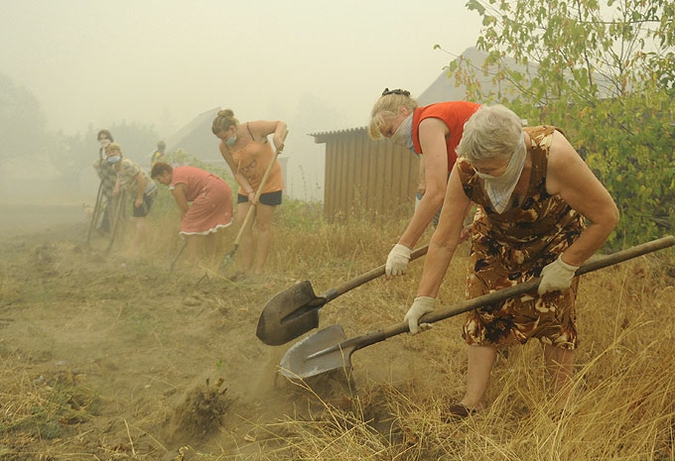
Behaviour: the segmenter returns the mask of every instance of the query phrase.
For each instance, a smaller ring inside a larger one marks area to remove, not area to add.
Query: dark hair
[[[151,178],[154,179],[161,174],[165,172],[172,173],[173,169],[171,165],[167,163],[163,162],[158,162],[153,165],[153,166],[151,170]]]
[[[97,141],[101,136],[102,134],[107,136],[106,137],[112,142],[114,142],[114,141],[113,137],[110,131],[106,129],[103,129],[99,131],[97,135]]]
[[[225,109],[219,111],[216,118],[213,120],[212,127],[212,132],[216,135],[220,132],[228,129],[232,126],[236,126],[240,123],[234,116],[234,112],[230,109]]]

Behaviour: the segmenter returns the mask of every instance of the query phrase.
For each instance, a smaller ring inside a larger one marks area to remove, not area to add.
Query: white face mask
[[[484,182],[486,191],[495,209],[498,213],[502,213],[505,209],[513,192],[522,172],[525,162],[527,154],[527,149],[523,134],[520,142],[514,151],[503,174],[499,176],[494,176],[476,171],[476,173]]]
[[[409,149],[414,151],[414,146],[412,136],[412,129],[413,115],[411,112],[401,123],[397,129],[391,137],[391,141],[395,144]]]
[[[116,155],[114,156],[108,156],[107,159],[108,163],[113,164],[114,164],[120,161],[121,159],[121,155]]]

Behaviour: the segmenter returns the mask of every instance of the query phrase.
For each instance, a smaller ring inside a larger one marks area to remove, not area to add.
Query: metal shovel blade
[[[319,320],[318,310],[327,303],[347,292],[385,274],[385,265],[382,265],[349,280],[320,294],[316,295],[309,281],[304,281],[274,296],[264,307],[260,317],[257,329],[257,337],[267,345],[282,345],[317,327]],[[412,261],[425,255],[428,249],[428,244],[411,252],[410,260]]]
[[[295,343],[284,355],[280,363],[280,373],[291,379],[306,378],[324,373],[331,370],[342,368],[351,368],[350,355],[347,351],[339,350],[315,356],[316,353],[325,350],[343,342],[347,338],[341,325],[331,325]]]
[[[319,321],[318,309],[327,301],[316,295],[310,282],[306,280],[295,285],[279,293],[269,300],[260,316],[256,331],[256,336],[267,345],[282,345],[306,332],[318,327]]]

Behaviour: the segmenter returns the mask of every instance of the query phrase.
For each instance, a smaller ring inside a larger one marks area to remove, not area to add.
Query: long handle
[[[117,198],[118,202],[116,203],[117,207],[115,211],[114,221],[113,221],[110,240],[106,250],[107,253],[111,250],[118,233],[119,229],[119,224],[121,220],[121,213],[124,208],[124,204],[125,200],[126,190],[122,189]]]
[[[327,302],[328,302],[345,293],[385,274],[385,269],[386,265],[381,265],[344,283],[338,287],[330,289],[317,296]],[[425,255],[428,250],[428,244],[413,251],[410,257],[410,262]]]
[[[254,209],[257,205],[259,199],[262,193],[264,187],[276,162],[279,152],[278,150],[275,150],[274,154],[265,171],[255,195],[254,202],[250,204],[247,214],[237,235],[234,244],[235,249],[239,246],[240,240],[243,234],[244,229],[248,226],[252,218]],[[287,129],[282,139],[284,142],[289,132]]]
[[[101,203],[103,187],[103,180],[101,180],[97,193],[97,197],[94,209],[92,215],[92,217],[88,231],[86,243],[89,244],[91,239],[91,235],[96,222],[98,219],[101,210]]]
[[[420,319],[420,323],[432,323],[472,310],[517,296],[536,289],[539,285],[541,278],[535,278],[524,283],[490,293],[455,304],[450,308],[436,310],[425,315]],[[584,274],[675,245],[675,236],[669,235],[662,238],[632,247],[613,254],[598,257],[584,264],[576,271],[576,275]],[[349,348],[353,351],[385,340],[390,337],[409,331],[408,322],[402,322],[386,328],[371,332],[358,337],[349,339],[333,347],[314,353],[311,357],[319,356],[337,350],[345,350]]]

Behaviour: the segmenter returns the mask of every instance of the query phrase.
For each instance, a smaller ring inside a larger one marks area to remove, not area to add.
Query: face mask
[[[104,148],[108,146],[111,142],[109,139],[101,139],[103,140],[99,140],[99,143],[102,148]]]
[[[486,191],[495,209],[498,213],[502,213],[505,209],[519,179],[524,166],[527,154],[527,150],[523,134],[517,147],[513,153],[503,174],[499,176],[494,176],[476,171],[476,173],[484,182]]]
[[[408,148],[410,150],[414,151],[414,146],[412,138],[412,130],[413,114],[411,114],[403,120],[397,129],[392,136],[391,139],[392,142],[397,145]]]
[[[494,176],[486,173],[482,173],[476,170],[475,171],[476,175],[480,178],[484,180],[495,180],[501,177],[502,176]]]
[[[107,159],[108,163],[113,164],[114,164],[120,161],[122,157],[120,156],[122,155],[117,155],[113,156],[108,156]]]
[[[227,147],[231,147],[235,144],[237,140],[237,136],[235,135],[228,138],[228,139],[225,143]]]

